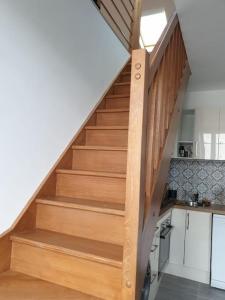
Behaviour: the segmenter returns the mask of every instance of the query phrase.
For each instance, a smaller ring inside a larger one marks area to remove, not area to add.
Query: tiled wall
[[[225,205],[225,162],[223,161],[190,160],[174,159],[171,162],[169,177],[169,187],[178,191],[178,199],[183,200],[188,200],[193,193],[199,193],[200,200],[205,198],[216,203],[223,204]]]

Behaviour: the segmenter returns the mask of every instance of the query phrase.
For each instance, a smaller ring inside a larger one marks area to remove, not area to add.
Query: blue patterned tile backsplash
[[[225,204],[225,161],[194,160],[172,159],[170,168],[169,177],[169,188],[177,190],[177,195],[178,199],[183,200],[190,200],[191,196],[195,193],[199,193],[199,199],[207,198],[209,200],[219,204]]]

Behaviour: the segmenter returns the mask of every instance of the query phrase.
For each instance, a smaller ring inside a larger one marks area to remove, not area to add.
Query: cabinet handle
[[[187,213],[187,228],[185,229],[189,230],[189,213]]]
[[[186,233],[185,231],[184,246],[183,261],[183,265],[185,265],[186,261]],[[186,219],[185,221],[186,231],[189,230],[189,213],[186,213]]]

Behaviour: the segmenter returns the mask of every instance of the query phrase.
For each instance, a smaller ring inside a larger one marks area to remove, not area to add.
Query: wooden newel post
[[[122,287],[122,300],[134,300],[139,299],[138,295],[140,291],[140,286],[142,283],[138,282],[139,277],[138,270],[140,263],[141,237],[145,197],[145,163],[147,116],[148,92],[149,62],[149,55],[145,49],[140,49],[132,51],[131,91],[130,100],[129,130],[128,137],[128,154],[127,169],[126,192],[125,225],[125,233]]]
[[[131,38],[131,50],[139,49],[140,47],[139,41],[140,35],[140,25],[142,10],[142,4],[143,0],[135,0],[134,8],[133,21],[132,31]]]

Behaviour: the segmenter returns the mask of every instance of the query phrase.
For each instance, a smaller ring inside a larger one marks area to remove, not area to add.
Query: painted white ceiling
[[[190,90],[218,90],[225,89],[225,0],[174,0],[181,24],[183,34],[187,50],[192,71],[192,75],[189,87]]]

